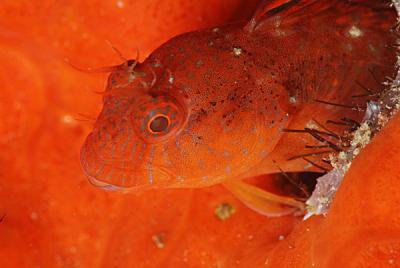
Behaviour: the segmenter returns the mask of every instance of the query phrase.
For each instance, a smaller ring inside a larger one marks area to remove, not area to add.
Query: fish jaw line
[[[113,191],[129,192],[152,188],[156,188],[165,187],[171,179],[171,174],[164,169],[154,165],[150,165],[144,168],[132,169],[129,164],[130,160],[119,160],[105,161],[98,157],[92,146],[86,141],[81,150],[80,157],[80,161],[83,172],[87,176],[90,183],[94,186]],[[148,161],[145,157],[142,161]]]

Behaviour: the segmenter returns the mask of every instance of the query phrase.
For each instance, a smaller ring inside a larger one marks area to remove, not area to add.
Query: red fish
[[[139,190],[159,187],[199,187],[222,183],[251,207],[266,215],[279,215],[291,212],[283,204],[301,208],[303,204],[292,198],[276,196],[239,180],[244,178],[283,171],[294,172],[316,170],[324,164],[321,160],[323,154],[342,149],[329,139],[339,139],[346,129],[338,124],[353,124],[363,116],[361,110],[368,99],[362,96],[382,90],[381,81],[395,73],[396,51],[393,45],[396,37],[391,30],[396,21],[396,14],[387,1],[303,0],[263,1],[251,20],[246,23],[236,23],[222,27],[187,33],[173,38],[156,50],[142,63],[130,60],[112,68],[104,95],[103,109],[81,150],[81,161],[84,171],[94,185],[117,190]],[[329,121],[334,122],[328,131],[321,125]],[[284,129],[292,129],[293,134]]]

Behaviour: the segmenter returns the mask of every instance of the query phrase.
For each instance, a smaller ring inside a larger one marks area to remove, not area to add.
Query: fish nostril
[[[150,131],[153,133],[158,133],[163,132],[168,128],[170,124],[170,120],[168,116],[161,114],[157,114],[159,115],[155,115],[151,120],[150,118],[149,124],[148,126]]]

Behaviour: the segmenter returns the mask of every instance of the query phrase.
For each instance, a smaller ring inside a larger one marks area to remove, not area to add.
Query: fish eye
[[[167,130],[171,123],[170,119],[167,115],[163,114],[157,114],[150,119],[148,123],[148,129],[151,133],[156,134],[158,134]]]
[[[144,141],[150,143],[157,143],[164,142],[182,131],[188,119],[188,113],[186,107],[180,101],[173,97],[165,94],[166,95],[144,97],[143,99],[139,99],[129,112],[134,132]]]

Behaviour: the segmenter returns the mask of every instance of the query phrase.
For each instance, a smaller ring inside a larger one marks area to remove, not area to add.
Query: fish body
[[[396,36],[390,30],[396,20],[396,12],[384,1],[343,1],[322,0],[318,1],[264,1],[248,23],[236,23],[226,26],[187,33],[171,39],[156,50],[142,63],[131,60],[119,66],[110,74],[104,97],[104,106],[81,151],[81,161],[83,169],[93,184],[110,189],[131,190],[166,187],[200,187],[242,178],[277,172],[281,169],[288,171],[300,171],[316,169],[301,159],[287,161],[294,155],[307,152],[305,145],[322,145],[311,135],[288,133],[284,129],[318,128],[315,123],[349,117],[360,121],[362,113],[350,107],[361,107],[366,104],[366,98],[351,98],[366,93],[366,89],[378,92],[383,88],[380,82],[395,73],[396,50],[393,46]],[[329,129],[340,134],[346,130],[341,126],[334,125]],[[346,104],[341,106],[326,103]]]

